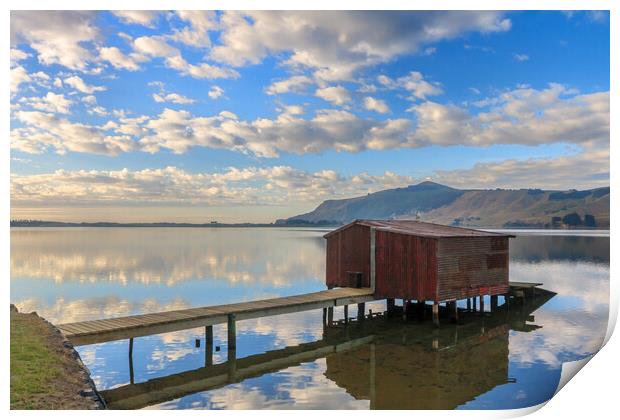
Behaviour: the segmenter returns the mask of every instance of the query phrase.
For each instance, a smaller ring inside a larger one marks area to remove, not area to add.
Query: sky
[[[62,221],[171,222],[269,222],[312,210],[324,200],[353,197],[430,180],[459,188],[510,188],[581,189],[609,186],[609,66],[610,33],[608,12],[516,11],[309,12],[171,11],[12,11],[11,16],[11,218]]]

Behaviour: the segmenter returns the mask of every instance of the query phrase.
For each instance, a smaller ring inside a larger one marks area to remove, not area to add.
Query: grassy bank
[[[88,409],[98,407],[91,395],[89,397],[82,392],[89,387],[88,376],[81,364],[75,357],[73,349],[64,345],[63,339],[56,329],[34,313],[24,314],[11,310],[10,319],[10,356],[11,370],[10,399],[11,409]]]

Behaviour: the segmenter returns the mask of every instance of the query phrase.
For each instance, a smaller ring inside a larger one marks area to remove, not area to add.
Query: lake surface
[[[232,375],[227,357],[225,324],[214,326],[213,366],[206,366],[203,327],[134,339],[133,360],[129,361],[127,340],[77,347],[78,352],[90,371],[98,389],[116,407],[172,409],[179,408],[231,409],[290,408],[365,409],[487,409],[522,408],[540,403],[552,397],[560,377],[562,363],[583,358],[598,350],[606,333],[609,297],[609,237],[598,233],[547,235],[542,232],[516,232],[519,236],[511,241],[510,281],[540,282],[557,295],[543,295],[492,313],[462,315],[462,326],[444,322],[438,331],[427,321],[376,318],[341,326],[323,326],[321,310],[237,322],[237,369]],[[22,311],[36,311],[55,324],[274,297],[324,290],[325,253],[324,232],[306,229],[262,228],[11,228],[11,300]],[[384,301],[365,305],[375,313],[385,310]],[[343,317],[342,308],[335,309],[335,320]],[[352,305],[349,316],[356,316],[356,305]]]

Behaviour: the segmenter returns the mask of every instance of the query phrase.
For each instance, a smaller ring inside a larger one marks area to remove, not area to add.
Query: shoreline
[[[10,355],[11,360],[10,367],[10,410],[37,409],[57,409],[66,410],[105,409],[106,405],[96,388],[89,371],[72,345],[56,327],[35,312],[22,313],[11,303],[10,308],[10,324],[11,332]]]

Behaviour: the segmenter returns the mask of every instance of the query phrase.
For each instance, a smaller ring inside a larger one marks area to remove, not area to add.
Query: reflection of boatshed
[[[369,287],[373,289],[377,298],[390,298],[428,300],[436,302],[451,301],[477,296],[506,294],[509,290],[509,238],[515,236],[409,220],[357,220],[326,234],[327,250],[326,283],[328,287]]]

